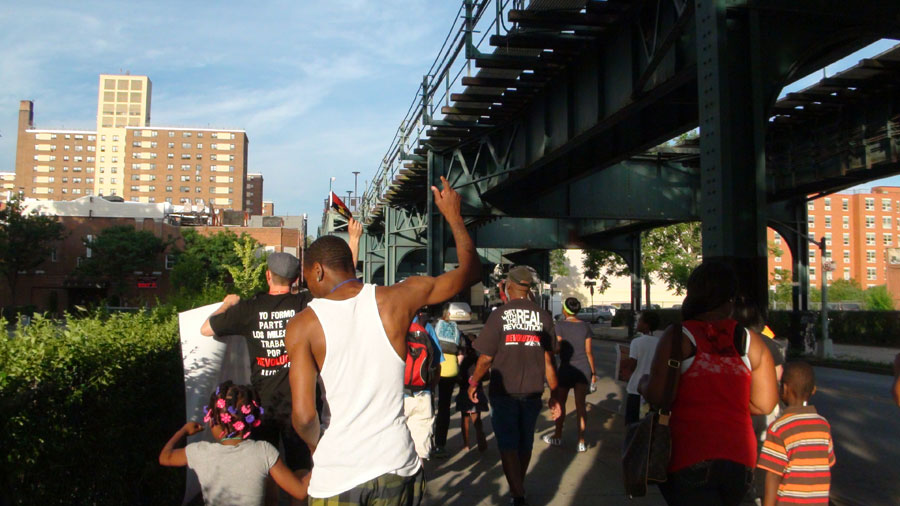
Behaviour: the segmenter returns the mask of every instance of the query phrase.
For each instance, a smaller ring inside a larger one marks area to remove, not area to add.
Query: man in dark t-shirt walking
[[[490,368],[489,394],[493,428],[500,451],[503,468],[510,489],[512,505],[525,505],[524,479],[531,457],[536,422],[540,411],[545,378],[551,390],[549,406],[553,420],[561,416],[561,408],[553,392],[557,389],[557,378],[553,358],[556,348],[556,338],[551,315],[536,304],[531,298],[531,288],[534,283],[534,272],[524,265],[511,268],[506,278],[504,289],[509,302],[492,312],[473,346],[480,354],[473,376],[469,380],[468,395],[473,402],[477,402],[477,385]]]
[[[292,294],[290,288],[299,275],[299,260],[289,253],[273,253],[268,256],[266,276],[269,290],[243,301],[238,295],[227,295],[222,304],[201,327],[201,334],[209,336],[242,335],[247,343],[251,364],[251,383],[258,393],[264,409],[261,425],[253,430],[252,437],[270,442],[277,448],[283,443],[285,463],[294,471],[309,470],[311,466],[311,456],[308,447],[293,430],[290,422],[291,406],[291,394],[289,380],[290,360],[283,342],[287,324],[292,317],[305,309],[311,297],[306,289]]]

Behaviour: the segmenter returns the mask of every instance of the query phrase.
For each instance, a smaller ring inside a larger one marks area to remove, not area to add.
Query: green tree
[[[76,276],[106,281],[113,287],[113,294],[120,299],[124,295],[126,283],[135,271],[149,272],[160,269],[159,255],[164,252],[168,244],[148,230],[137,230],[132,226],[125,225],[106,228],[94,238],[84,240],[84,245],[91,250],[91,258],[85,258],[75,272]]]
[[[266,263],[266,254],[258,255],[259,243],[249,236],[244,236],[239,240],[234,242],[233,246],[235,253],[239,260],[239,265],[226,264],[225,267],[232,276],[235,291],[243,298],[251,297],[266,287],[265,277]]]
[[[565,256],[566,250],[560,249],[550,251],[550,264],[551,274],[555,280],[556,277],[565,277],[570,275],[570,270],[566,262],[566,258]]]
[[[829,302],[839,302],[848,301],[859,302],[864,300],[864,291],[860,284],[857,280],[851,278],[850,280],[839,279],[832,282],[828,287],[828,298]]]
[[[249,237],[258,247],[259,243],[243,232],[240,237],[231,231],[223,231],[207,236],[190,229],[183,229],[184,250],[177,253],[176,262],[171,275],[173,285],[188,293],[199,293],[203,291],[205,285],[222,285],[230,282],[230,274],[225,265],[240,265],[240,260],[234,249],[234,243]]]
[[[700,263],[702,248],[700,222],[691,222],[662,227],[643,232],[641,236],[642,264],[642,278],[647,289],[646,304],[650,303],[649,290],[651,276],[655,274],[665,282],[668,288],[678,294],[682,294],[686,287],[687,280],[692,270]],[[587,250],[584,255],[583,264],[586,279],[597,279],[597,289],[601,294],[610,287],[610,278],[628,274],[629,270],[623,259],[615,253],[601,250]]]
[[[874,286],[864,291],[864,299],[865,309],[872,311],[889,311],[894,309],[894,304],[892,296],[888,291],[885,285]]]
[[[0,212],[0,269],[6,280],[11,293],[15,293],[19,272],[36,268],[50,255],[54,242],[64,238],[64,227],[55,217],[39,215],[35,213],[25,213],[21,201],[13,198]]]

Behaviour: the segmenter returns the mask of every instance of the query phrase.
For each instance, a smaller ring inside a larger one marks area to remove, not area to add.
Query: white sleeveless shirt
[[[309,496],[317,498],[332,497],[386,473],[413,476],[421,467],[404,415],[403,384],[405,361],[400,359],[386,335],[376,303],[375,285],[365,284],[357,296],[343,301],[315,299],[309,303],[323,328],[325,339],[325,358],[319,375],[326,401],[324,431],[313,457],[314,464],[309,487]]]

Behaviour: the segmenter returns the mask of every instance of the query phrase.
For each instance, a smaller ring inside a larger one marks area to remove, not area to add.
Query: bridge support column
[[[433,151],[428,151],[427,164],[428,183],[426,187],[427,197],[427,255],[426,266],[427,274],[431,276],[438,276],[444,272],[445,260],[445,251],[446,224],[444,219],[434,202],[434,198],[430,186],[442,187],[440,179],[445,173],[447,160],[445,156],[435,154]]]
[[[701,195],[700,212],[703,225],[703,254],[705,259],[720,258],[735,266],[740,282],[740,292],[763,306],[767,306],[767,271],[765,182],[765,132],[766,92],[759,45],[760,38],[755,11],[739,18],[726,18],[727,0],[696,0],[697,61],[699,104],[701,167]]]
[[[627,320],[629,337],[633,338],[635,331],[634,319],[641,309],[642,291],[642,262],[641,235],[637,232],[629,237],[631,243],[630,254],[627,260],[631,274],[631,297],[632,317]]]

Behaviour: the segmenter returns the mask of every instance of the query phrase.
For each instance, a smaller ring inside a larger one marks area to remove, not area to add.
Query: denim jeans
[[[658,485],[669,506],[692,506],[696,505],[711,506],[738,506],[752,481],[753,475],[752,470],[743,465],[727,460],[711,460],[698,463],[670,474],[667,481]]]

